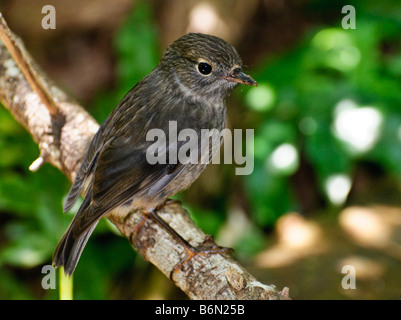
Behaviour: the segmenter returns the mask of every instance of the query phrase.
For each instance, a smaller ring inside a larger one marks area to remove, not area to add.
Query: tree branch
[[[24,48],[23,43],[9,30],[0,12],[0,75],[0,101],[32,136],[34,141],[39,144],[40,156],[29,168],[35,172],[44,162],[48,162],[61,170],[72,181],[89,144],[99,126],[93,118],[79,105],[53,84],[51,80],[41,71]],[[134,233],[143,216],[140,212],[133,211],[124,220],[110,213],[109,219],[134,246],[141,255],[156,266],[168,277],[172,274],[172,280],[192,299],[288,299],[288,288],[278,291],[273,285],[267,286],[258,281],[230,256],[221,254],[197,255],[187,261],[176,274],[171,271],[185,256],[185,249],[161,227],[151,219],[146,219],[139,231]],[[158,214],[195,247],[207,239],[205,234],[195,226],[185,209],[179,203],[173,202],[159,209]]]

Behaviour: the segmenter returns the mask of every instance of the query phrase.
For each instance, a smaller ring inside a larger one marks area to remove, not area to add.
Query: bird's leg
[[[147,219],[151,218],[156,222],[163,228],[178,242],[182,245],[186,252],[185,256],[173,269],[170,274],[170,279],[172,280],[174,274],[178,273],[183,265],[193,257],[197,255],[220,254],[232,254],[232,249],[223,247],[219,247],[214,241],[212,236],[207,235],[204,241],[199,246],[195,247],[193,246],[173,229],[168,223],[157,214],[158,209],[165,205],[169,205],[180,202],[176,200],[169,199],[164,203],[156,208],[144,211],[143,212],[143,216],[131,234],[131,238],[138,233],[138,232],[143,226]]]
[[[157,210],[163,206],[167,205],[176,204],[182,204],[178,200],[168,199],[161,205],[154,209],[146,210],[142,210],[142,216],[140,220],[131,233],[130,239],[131,238],[138,233],[138,232],[142,227],[148,218],[152,218],[157,222],[171,235],[176,239],[185,247],[186,247],[191,245],[184,239],[166,222],[156,213]]]
[[[170,279],[172,279],[173,275],[179,272],[182,266],[193,257],[197,255],[220,254],[225,254],[229,253],[232,254],[232,249],[223,247],[219,247],[214,241],[212,236],[208,235],[206,237],[202,244],[196,247],[193,246],[173,229],[170,225],[161,218],[157,213],[157,209],[146,211],[146,217],[151,218],[158,223],[175,239],[183,246],[186,252],[186,256],[174,267],[170,274]],[[142,225],[142,221],[139,223]]]

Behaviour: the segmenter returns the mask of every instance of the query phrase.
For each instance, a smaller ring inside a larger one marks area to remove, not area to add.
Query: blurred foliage
[[[158,63],[160,56],[160,50],[158,46],[158,35],[156,26],[152,20],[152,14],[150,6],[143,4],[137,6],[127,18],[124,24],[116,34],[114,45],[117,58],[116,73],[117,82],[115,91],[105,93],[98,96],[94,107],[94,115],[99,122],[103,122],[125,94],[132,88],[133,84],[137,83],[151,71]]]
[[[251,110],[260,114],[260,120],[256,127],[254,154],[255,158],[255,173],[245,178],[248,194],[252,201],[252,213],[261,226],[273,223],[278,216],[290,210],[301,210],[291,187],[291,177],[298,169],[299,157],[303,157],[313,168],[319,189],[329,205],[331,200],[327,191],[327,181],[332,176],[340,174],[352,177],[357,163],[363,161],[375,163],[389,175],[400,178],[401,144],[401,102],[400,68],[401,58],[399,34],[401,20],[389,15],[396,5],[387,7],[386,11],[372,14],[377,8],[376,4],[363,5],[358,1],[357,12],[357,28],[353,30],[343,30],[338,22],[336,26],[323,26],[310,31],[298,47],[283,55],[268,60],[252,73],[259,82],[259,87],[249,89],[245,96],[245,102]],[[272,158],[276,150],[286,144],[292,146],[296,153],[282,152],[281,162],[289,161],[288,166],[271,165]],[[337,130],[341,130],[349,135],[344,136]]]
[[[357,11],[357,27],[354,31],[341,29],[341,21],[311,27],[297,45],[274,57],[268,56],[251,70],[247,70],[259,83],[259,87],[239,89],[234,95],[235,103],[246,107],[251,128],[255,129],[254,148],[246,148],[255,158],[255,168],[251,175],[231,178],[227,185],[239,179],[252,223],[234,245],[238,256],[248,257],[264,247],[264,231],[270,230],[279,216],[289,211],[305,211],[294,186],[294,178],[306,162],[312,169],[313,175],[304,181],[306,187],[316,187],[317,197],[323,199],[313,209],[326,210],[344,204],[356,169],[361,162],[372,163],[399,183],[401,178],[401,43],[399,35],[401,24],[399,2],[354,1]],[[58,298],[54,290],[43,291],[39,286],[41,265],[50,264],[52,252],[71,219],[71,214],[62,215],[62,202],[68,191],[70,184],[58,170],[47,165],[34,174],[27,169],[38,155],[38,148],[25,131],[8,113],[4,108],[0,109],[0,298]],[[115,91],[99,93],[91,110],[99,122],[103,121],[126,92],[157,65],[160,55],[158,32],[150,5],[141,2],[132,12],[115,35],[116,77]],[[123,282],[141,283],[135,276],[128,276],[135,260],[135,272],[150,273],[149,269],[130,247],[125,239],[111,234],[112,227],[104,220],[96,229],[86,248],[74,277],[75,299],[103,299],[123,295],[115,288]],[[225,224],[225,215],[215,213],[225,207],[231,196],[223,193],[218,200],[223,204],[213,211],[191,203],[185,205],[205,232],[216,234]],[[309,4],[310,11],[324,12],[336,5],[329,1],[314,1]],[[343,194],[330,194],[332,180],[343,182],[338,188]]]

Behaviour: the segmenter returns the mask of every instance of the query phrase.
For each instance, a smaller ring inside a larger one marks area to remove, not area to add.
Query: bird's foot
[[[199,246],[195,247],[191,246],[188,242],[184,246],[186,253],[185,257],[174,267],[170,274],[170,279],[173,280],[173,276],[179,272],[184,264],[192,258],[197,255],[205,256],[212,254],[228,254],[233,255],[233,249],[225,247],[221,247],[216,244],[212,236],[207,235],[204,241]]]
[[[138,233],[146,221],[149,218],[157,222],[162,227],[174,238],[182,245],[185,250],[185,255],[183,259],[176,265],[170,273],[170,278],[172,281],[174,274],[178,273],[181,270],[182,266],[195,256],[204,256],[214,254],[228,254],[232,255],[233,251],[231,248],[221,247],[216,244],[212,236],[207,235],[202,243],[196,247],[193,246],[173,229],[170,225],[161,218],[157,213],[157,208],[154,210],[144,211],[143,216],[133,231],[131,236]],[[175,200],[168,200],[162,205],[167,205],[172,204],[178,202]]]
[[[137,235],[139,231],[143,226],[146,221],[147,221],[149,217],[146,211],[143,211],[142,214],[142,216],[139,221],[135,226],[130,235],[130,240],[132,244],[133,242],[133,237]]]

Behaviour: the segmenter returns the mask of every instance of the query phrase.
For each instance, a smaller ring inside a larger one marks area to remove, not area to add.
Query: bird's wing
[[[147,198],[162,191],[187,165],[179,162],[170,162],[168,156],[170,152],[175,153],[188,141],[177,141],[171,142],[167,136],[165,148],[157,149],[166,155],[166,163],[160,163],[150,164],[147,158],[147,151],[155,142],[146,140],[147,133],[152,128],[163,128],[168,130],[169,119],[165,113],[155,111],[153,107],[145,106],[136,110],[135,114],[128,119],[122,115],[118,115],[114,125],[97,156],[92,181],[92,197],[90,207],[77,222],[79,230],[84,231],[106,214],[115,208],[125,203],[136,196]],[[179,116],[173,111],[174,118],[185,119],[179,126],[185,128],[189,115]],[[202,150],[198,149],[198,156]],[[195,121],[196,126],[201,125]]]
[[[100,151],[103,146],[103,137],[104,133],[101,126],[93,138],[84,159],[72,185],[69,191],[64,207],[64,213],[70,210],[77,200],[83,189],[88,178],[93,171],[96,160]]]
[[[119,142],[117,141],[108,147],[99,159],[97,169],[95,173],[93,201],[92,205],[102,212],[107,212],[120,205],[139,194],[147,196],[152,196],[158,192],[171,181],[175,178],[178,173],[186,166],[180,163],[149,164],[146,158],[146,154],[147,144],[131,147],[124,146],[118,147]],[[166,152],[169,152],[167,147]]]
[[[94,170],[97,158],[104,145],[104,144],[114,127],[112,122],[116,122],[116,118],[113,113],[118,113],[119,109],[126,104],[129,99],[129,94],[127,94],[122,100],[118,106],[109,117],[105,120],[96,133],[90,144],[87,152],[79,169],[77,173],[74,181],[69,191],[64,207],[64,212],[68,212],[77,200],[83,189],[88,179],[91,175]],[[136,86],[134,86],[130,92],[134,90]],[[88,192],[85,190],[85,194]]]

